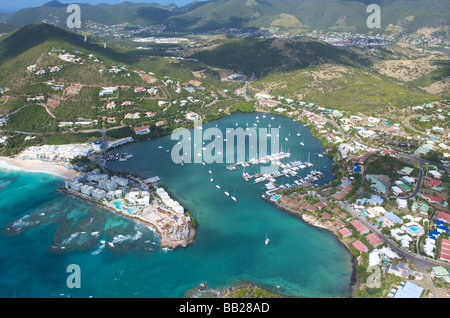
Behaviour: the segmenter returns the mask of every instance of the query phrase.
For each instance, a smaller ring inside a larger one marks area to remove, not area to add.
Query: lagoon
[[[146,227],[77,198],[65,195],[56,189],[64,184],[61,179],[51,176],[13,171],[0,171],[2,190],[1,195],[0,226],[2,230],[0,237],[0,269],[4,274],[0,279],[2,297],[129,297],[176,298],[183,297],[187,291],[204,282],[211,288],[227,287],[239,280],[246,280],[271,290],[280,285],[279,294],[291,297],[312,297],[316,298],[349,297],[352,293],[353,258],[347,249],[328,231],[312,227],[299,218],[279,209],[262,199],[262,184],[247,183],[241,176],[243,170],[228,171],[225,164],[186,164],[182,166],[173,163],[165,149],[170,149],[176,142],[167,137],[124,146],[119,151],[133,154],[133,158],[125,162],[108,162],[108,169],[136,173],[146,178],[158,175],[171,194],[193,214],[198,224],[197,234],[194,245],[173,250],[161,249],[159,238],[155,232]],[[317,182],[321,184],[333,180],[331,159],[326,156],[320,157],[314,154],[323,152],[320,142],[312,136],[308,128],[287,118],[276,116],[263,118],[263,113],[233,115],[205,125],[222,129],[254,123],[259,114],[259,125],[281,125],[280,140],[290,139],[281,146],[292,154],[291,160],[307,160],[309,155],[314,169],[321,170],[326,176]],[[65,283],[67,276],[66,269],[69,264],[79,264],[82,275],[82,288],[77,290],[68,289]],[[209,169],[221,186],[220,190],[210,180]],[[238,198],[236,203],[223,193],[227,189]],[[280,183],[290,183],[290,178],[281,176]],[[259,167],[250,165],[248,172],[258,171]],[[268,245],[264,244],[266,235],[271,239]],[[301,137],[305,146],[300,145]],[[302,175],[311,170],[305,169]]]

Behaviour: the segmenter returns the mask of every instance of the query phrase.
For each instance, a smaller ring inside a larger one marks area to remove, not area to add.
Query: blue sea
[[[309,297],[314,298],[347,297],[352,295],[352,275],[354,266],[351,254],[330,232],[308,225],[299,218],[275,207],[261,198],[264,183],[255,184],[242,178],[243,168],[232,171],[226,169],[226,163],[176,165],[171,160],[170,150],[177,142],[168,137],[127,145],[116,151],[134,154],[127,162],[108,162],[108,168],[118,171],[126,171],[146,177],[158,176],[171,194],[191,212],[198,224],[196,242],[189,247],[172,250],[161,248],[160,239],[154,230],[82,200],[65,194],[58,190],[64,183],[63,179],[47,174],[0,170],[0,297],[43,297],[47,298],[84,297],[121,297],[180,298],[204,281],[209,287],[216,289],[227,287],[241,281],[248,281],[270,290],[280,287],[276,292],[287,297]],[[334,177],[331,171],[332,160],[326,156],[316,156],[323,151],[320,141],[312,137],[310,130],[302,124],[283,117],[254,113],[232,115],[204,125],[204,129],[217,126],[221,130],[249,125],[280,127],[280,138],[283,150],[291,152],[292,157],[283,161],[305,160],[309,157],[314,166],[301,172],[304,176],[312,169],[321,170],[325,175],[318,185],[332,181]],[[66,282],[69,275],[66,268],[71,264],[77,264],[81,272],[81,288],[69,288]],[[245,170],[251,174],[257,172],[260,167],[251,165]],[[224,190],[236,195],[237,203],[224,194]],[[292,183],[293,177],[280,178],[280,183]],[[268,245],[264,244],[266,235],[271,239]],[[209,181],[212,174],[214,182]],[[219,182],[221,189],[215,187]]]

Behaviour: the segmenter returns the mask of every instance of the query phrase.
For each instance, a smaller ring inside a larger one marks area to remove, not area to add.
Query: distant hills
[[[209,31],[225,27],[232,28],[245,28],[260,29],[272,32],[295,32],[315,29],[356,32],[361,33],[384,33],[397,35],[421,32],[426,29],[446,35],[450,34],[449,28],[450,22],[448,12],[450,0],[297,0],[213,0],[209,1],[197,1],[181,7],[170,5],[165,6],[155,3],[150,4],[125,2],[115,5],[100,4],[96,5],[82,4],[82,20],[111,25],[123,23],[138,24],[157,24],[162,23],[169,24],[172,31],[196,32]],[[44,22],[64,27],[68,14],[65,9],[67,5],[55,0],[37,8],[25,9],[19,11],[6,17],[5,22],[19,26]],[[381,8],[381,29],[368,29],[366,22],[368,15],[366,11],[368,3],[378,3]]]
[[[338,48],[320,41],[304,37],[293,39],[262,39],[258,38],[242,39],[224,39],[222,43],[196,52],[189,56],[200,63],[176,63],[156,55],[152,50],[146,51],[113,47],[109,45],[105,49],[102,43],[91,37],[86,43],[83,36],[58,27],[46,24],[26,25],[7,36],[0,38],[0,87],[23,87],[34,78],[28,79],[26,71],[27,65],[38,64],[41,59],[48,59],[47,54],[55,48],[73,52],[77,50],[92,53],[110,65],[128,65],[187,82],[195,78],[201,71],[203,85],[218,88],[229,84],[221,82],[220,73],[238,72],[247,75],[255,74],[257,79],[248,86],[249,97],[261,91],[276,96],[282,95],[307,100],[326,107],[349,110],[379,109],[383,106],[404,107],[410,105],[415,105],[437,99],[448,99],[449,93],[447,80],[450,68],[449,59],[445,57],[431,57],[414,54],[410,57],[393,47],[381,48],[378,53],[369,54],[364,50]],[[99,75],[98,69],[83,65],[66,71],[64,79],[67,83],[99,83],[106,80]],[[104,82],[106,86],[113,84]]]

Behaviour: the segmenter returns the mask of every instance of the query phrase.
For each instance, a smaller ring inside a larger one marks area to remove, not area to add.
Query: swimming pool
[[[412,226],[408,228],[415,232],[420,231],[421,228],[416,226]]]
[[[273,195],[272,199],[275,201],[281,198],[283,196],[279,195]]]
[[[115,205],[118,210],[121,210],[121,202],[114,202],[113,204]]]

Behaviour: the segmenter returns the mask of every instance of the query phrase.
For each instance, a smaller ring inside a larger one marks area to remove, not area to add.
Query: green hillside
[[[316,29],[331,31],[345,31],[369,34],[384,33],[390,34],[393,29],[400,30],[402,34],[411,34],[424,27],[438,28],[437,32],[443,32],[448,35],[449,18],[447,14],[450,0],[380,0],[374,1],[356,0],[212,0],[208,1],[195,2],[183,7],[179,7],[172,5],[164,7],[153,3],[148,4],[124,2],[116,5],[95,5],[81,4],[82,14],[82,20],[109,25],[125,23],[136,25],[165,24],[170,26],[169,31],[190,32],[199,32],[215,30],[225,27],[230,28],[248,28],[296,33],[300,31]],[[64,27],[69,14],[65,10],[65,5],[55,1],[40,7],[21,10],[6,17],[6,22],[15,25],[35,24],[44,22]],[[368,15],[366,8],[369,3],[376,3],[380,5],[382,14],[381,29],[372,30],[367,27],[366,22]]]
[[[133,52],[128,51],[117,48],[106,47],[101,43],[91,39],[84,41],[84,36],[70,32],[64,29],[49,25],[42,24],[38,25],[28,25],[13,32],[7,36],[0,39],[0,65],[2,65],[2,71],[0,75],[0,85],[4,86],[10,79],[18,74],[18,70],[26,70],[27,66],[34,64],[37,59],[43,52],[47,52],[54,48],[63,48],[67,50],[88,50],[92,53],[101,56],[106,59],[114,61],[118,63],[133,63],[137,58]]]
[[[249,75],[253,72],[256,76],[256,80],[249,85],[249,94],[266,93],[276,96],[283,96],[300,100],[306,100],[325,107],[346,110],[368,111],[378,109],[387,106],[393,106],[398,108],[425,103],[431,100],[448,99],[448,90],[432,93],[425,91],[424,87],[443,80],[448,74],[448,62],[445,57],[432,63],[438,68],[434,71],[418,74],[416,79],[407,81],[397,77],[388,76],[382,73],[377,65],[382,61],[409,61],[411,65],[421,65],[421,61],[413,58],[409,59],[403,55],[388,48],[380,50],[378,57],[370,58],[362,51],[335,47],[322,42],[304,38],[286,40],[280,39],[231,39],[217,47],[197,53],[193,56],[206,64],[225,69],[229,69]]]
[[[231,69],[249,74],[252,72],[259,76],[267,74],[271,72],[286,71],[305,68],[313,65],[317,65],[325,63],[336,63],[344,65],[362,67],[370,62],[349,51],[326,44],[322,42],[306,38],[300,38],[287,40],[279,39],[253,39],[232,39],[211,50],[207,50],[194,54],[193,57],[209,65],[226,69]]]
[[[0,98],[0,115],[10,114],[12,119],[10,122],[16,130],[24,128],[22,120],[27,112],[32,110],[31,105],[43,103],[26,102],[27,98],[42,96],[57,121],[75,121],[80,118],[96,119],[100,121],[104,115],[124,117],[126,111],[162,111],[157,105],[158,100],[170,101],[191,96],[197,99],[202,98],[202,104],[195,105],[195,111],[202,105],[213,101],[214,96],[221,95],[219,99],[224,97],[219,92],[224,90],[233,91],[239,86],[239,82],[225,83],[220,80],[219,72],[204,64],[188,60],[173,59],[161,56],[152,51],[119,48],[103,44],[90,37],[86,42],[84,36],[50,25],[40,24],[26,26],[0,39],[0,87],[6,88],[6,92]],[[109,98],[114,98],[119,103],[131,100],[136,107],[118,108],[119,112],[102,112]],[[180,89],[177,93],[176,83],[187,83],[194,80],[195,85],[203,87],[192,94]],[[143,98],[135,94],[133,90],[136,86],[149,88],[154,86],[158,88],[159,93],[154,95],[145,94]],[[114,95],[99,99],[99,92],[102,87],[120,87]],[[65,52],[74,54],[81,59],[79,63],[65,62],[58,55]],[[217,116],[217,107],[221,104],[218,99],[217,105],[204,111],[211,116]],[[180,109],[174,106],[166,113],[175,117]],[[53,90],[48,82],[63,85],[62,90]],[[49,73],[50,67],[61,65],[60,71]],[[162,83],[169,79],[173,79],[171,87]],[[28,125],[24,127],[29,131],[37,125]],[[111,68],[121,69],[119,73],[111,72]],[[44,74],[35,74],[40,69],[46,70]],[[32,72],[27,68],[35,64],[35,68]],[[73,92],[67,90],[71,85],[75,87]],[[20,115],[20,120],[13,119]]]

